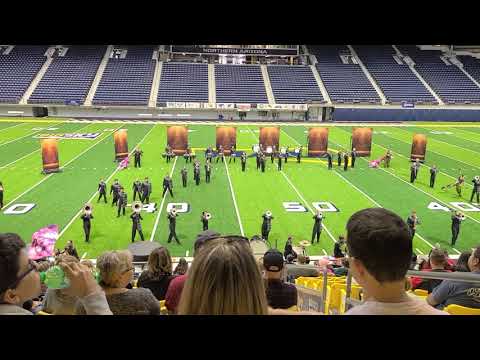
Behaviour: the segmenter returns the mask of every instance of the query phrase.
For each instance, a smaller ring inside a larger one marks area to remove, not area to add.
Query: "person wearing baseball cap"
[[[287,283],[283,281],[282,277],[284,266],[284,261],[283,254],[276,249],[270,249],[263,255],[263,265],[265,270],[266,286],[266,292],[268,304],[272,309],[287,309],[293,306],[297,305],[297,288],[292,284]]]

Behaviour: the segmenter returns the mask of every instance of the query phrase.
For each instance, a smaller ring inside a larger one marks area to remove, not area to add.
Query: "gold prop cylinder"
[[[127,157],[128,157],[128,148],[127,135],[127,131],[126,129],[122,129],[115,132],[114,134],[115,156],[116,160],[122,160]]]
[[[58,148],[58,144],[57,139],[48,138],[41,140],[42,159],[43,165],[43,171],[46,173],[55,172],[59,171],[59,163]]]
[[[329,128],[310,128],[308,134],[308,155],[313,157],[322,155],[326,153],[328,149],[328,142]]]

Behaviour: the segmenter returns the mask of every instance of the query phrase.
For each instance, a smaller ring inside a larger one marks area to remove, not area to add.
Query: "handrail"
[[[422,271],[416,271],[410,270],[407,272],[407,276],[412,276],[419,277],[427,279],[452,280],[460,282],[480,283],[480,274],[475,274],[468,272],[444,272]]]

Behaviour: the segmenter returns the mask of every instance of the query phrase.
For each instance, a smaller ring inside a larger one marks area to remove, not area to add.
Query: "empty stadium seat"
[[[480,315],[480,309],[465,307],[458,305],[452,304],[442,309],[452,315]]]
[[[252,104],[261,103],[268,103],[268,100],[262,75],[260,66],[256,65],[225,65],[215,64],[216,96],[216,103],[248,103]]]
[[[186,63],[181,63],[169,62],[163,64],[158,95],[157,102],[208,102],[208,64]]]

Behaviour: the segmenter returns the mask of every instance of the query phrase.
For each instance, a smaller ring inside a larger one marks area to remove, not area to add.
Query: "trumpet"
[[[265,214],[266,216],[267,217],[271,217],[272,215],[271,211],[269,209],[268,212],[267,210]]]
[[[84,209],[84,213],[90,215],[92,212],[93,208],[91,204],[90,203],[86,203],[88,204],[85,204]]]
[[[143,206],[143,204],[139,201],[135,201],[132,205],[132,210],[136,213],[140,213]]]
[[[206,214],[205,212],[205,218],[207,221],[211,219],[212,215],[211,214],[207,212]]]
[[[170,212],[170,213],[172,216],[176,216],[177,215],[177,211],[176,208],[173,208]]]

